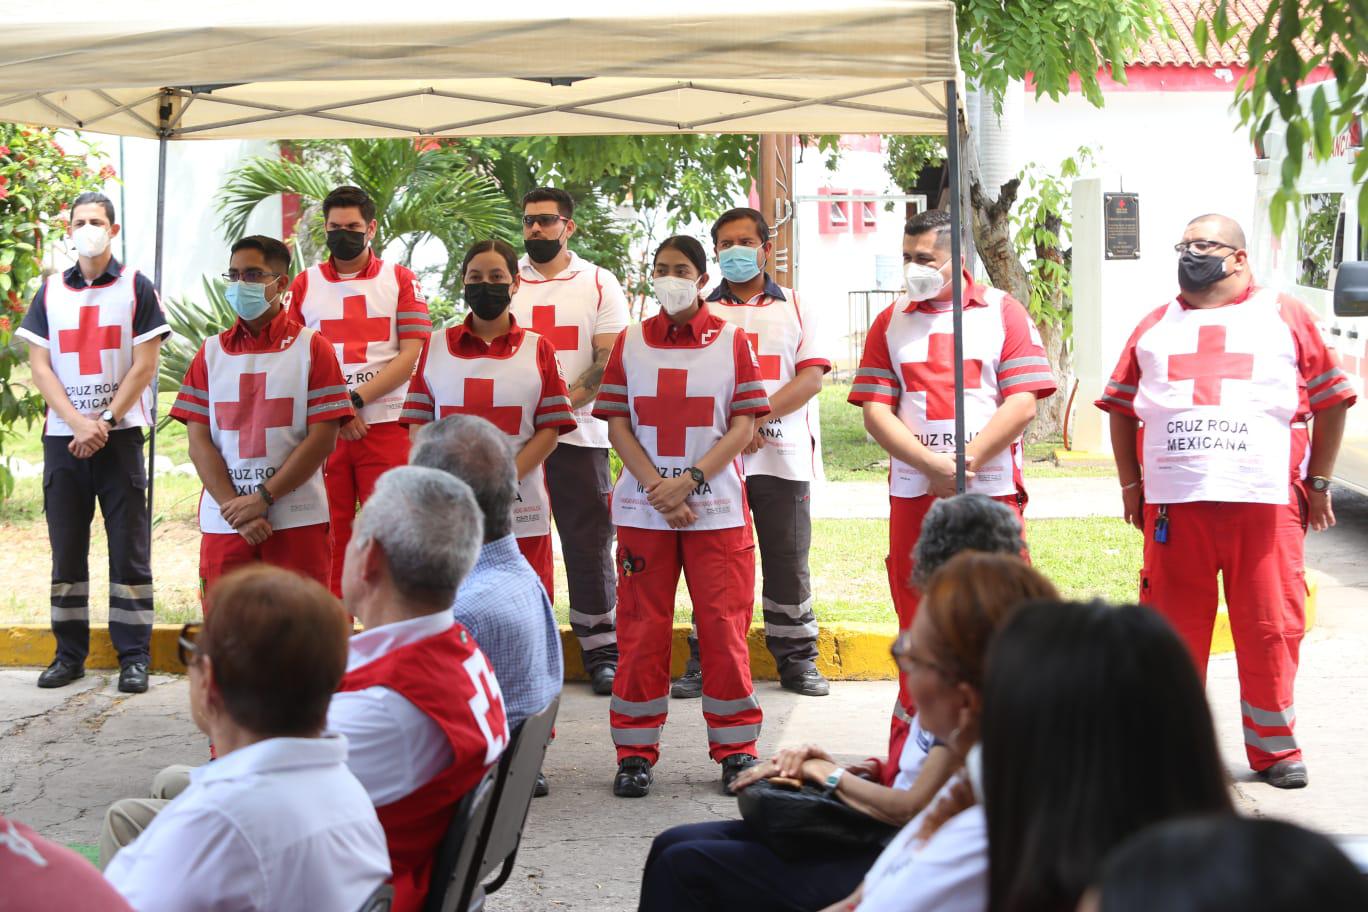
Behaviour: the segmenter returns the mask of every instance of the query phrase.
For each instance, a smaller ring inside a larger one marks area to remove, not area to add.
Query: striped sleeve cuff
[[[1334,367],[1307,382],[1308,403],[1314,413],[1347,401],[1352,402],[1356,399],[1348,376],[1340,367]]]
[[[1042,398],[1053,393],[1057,387],[1049,362],[1042,356],[1030,355],[1000,362],[997,369],[998,387],[1001,394],[1005,396],[1023,392],[1035,392]]]
[[[403,340],[416,338],[421,339],[425,338],[432,332],[433,328],[429,314],[424,311],[405,311],[401,310],[396,313],[396,329],[398,339]]]
[[[769,401],[762,381],[751,381],[737,384],[730,406],[730,416],[745,415],[753,415],[758,416],[768,414],[770,410]]]
[[[170,417],[183,423],[194,422],[209,424],[210,410],[208,392],[191,386],[182,384],[177,397],[169,413]]]
[[[541,400],[533,416],[534,427],[538,430],[549,428],[557,428],[563,434],[575,429],[577,425],[567,396],[548,396]]]
[[[1137,417],[1135,412],[1133,402],[1137,389],[1134,385],[1124,384],[1114,380],[1109,380],[1102,396],[1094,402],[1097,408],[1110,413],[1116,413],[1131,417]]]
[[[847,401],[852,404],[862,404],[866,402],[878,402],[896,406],[901,389],[897,376],[890,370],[874,367],[862,367],[857,370]]]
[[[309,390],[307,394],[306,423],[310,424],[335,420],[346,423],[356,416],[349,398],[348,388],[344,385],[317,388]]]

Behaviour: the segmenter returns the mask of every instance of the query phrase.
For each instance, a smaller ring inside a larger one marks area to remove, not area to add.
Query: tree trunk
[[[992,284],[1029,307],[1031,278],[1015,249],[1010,214],[1018,195],[1020,180],[1015,178],[1002,185],[992,198],[983,186],[976,142],[960,119],[961,178],[968,200],[968,211],[971,215],[974,245]],[[1062,434],[1069,388],[1072,384],[1072,360],[1064,323],[1038,321],[1037,325],[1049,360],[1054,369],[1060,392],[1040,403],[1037,418],[1027,433],[1031,439],[1048,439]],[[1057,250],[1052,258],[1062,258]]]

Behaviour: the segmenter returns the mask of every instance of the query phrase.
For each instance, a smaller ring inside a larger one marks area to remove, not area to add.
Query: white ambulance
[[[1361,293],[1345,293],[1351,284],[1362,290],[1368,276],[1368,228],[1358,218],[1358,190],[1351,180],[1354,161],[1364,150],[1365,115],[1360,117],[1333,139],[1333,156],[1327,163],[1306,159],[1298,185],[1302,203],[1300,215],[1290,212],[1281,236],[1274,236],[1268,217],[1268,204],[1280,184],[1281,164],[1286,153],[1283,132],[1276,126],[1269,132],[1264,149],[1256,151],[1257,201],[1250,248],[1259,281],[1285,291],[1306,302],[1322,318],[1322,330],[1329,345],[1337,351],[1360,399],[1349,411],[1344,441],[1336,466],[1336,479],[1368,494],[1368,401],[1365,397],[1365,379],[1368,375],[1368,304]],[[1303,109],[1309,111],[1314,84],[1301,89]],[[1341,271],[1345,271],[1337,309],[1334,291]]]

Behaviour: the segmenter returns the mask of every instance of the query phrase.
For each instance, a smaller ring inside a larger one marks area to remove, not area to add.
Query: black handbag
[[[849,851],[883,849],[900,829],[875,819],[849,806],[822,788],[808,784],[799,789],[781,787],[761,779],[737,795],[740,814],[747,824],[772,851],[786,860],[796,860],[812,854],[815,848],[825,851],[842,850]]]

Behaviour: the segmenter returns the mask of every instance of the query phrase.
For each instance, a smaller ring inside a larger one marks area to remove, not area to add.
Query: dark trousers
[[[816,667],[818,626],[814,613],[809,570],[809,554],[811,539],[810,484],[767,475],[753,475],[746,478],[747,497],[753,518],[762,571],[762,605],[767,647],[773,656],[782,678],[789,679]],[[698,653],[696,635],[690,634],[691,659],[696,660]]]
[[[795,860],[783,860],[760,841],[744,821],[736,820],[677,826],[662,833],[653,841],[644,872],[638,912],[704,912],[708,910],[744,910],[748,912],[808,912],[826,907],[852,894],[881,852],[877,849],[835,853],[824,847],[815,847],[811,856]]]
[[[110,587],[109,632],[121,664],[147,660],[153,621],[153,592],[150,558],[146,467],[143,448],[144,432],[137,428],[111,431],[107,444],[88,459],[77,459],[67,450],[71,437],[44,436],[44,505],[52,554],[51,625],[57,644],[57,659],[82,664],[89,652],[89,576],[88,561],[91,525],[97,499],[104,519],[108,546]]]
[[[562,445],[554,450],[545,462],[546,479],[553,517],[561,543],[567,579],[570,624],[579,644],[586,670],[591,671],[600,666],[616,664],[618,657],[616,630],[616,576],[612,558],[613,534],[609,501],[612,486],[607,449]]]

